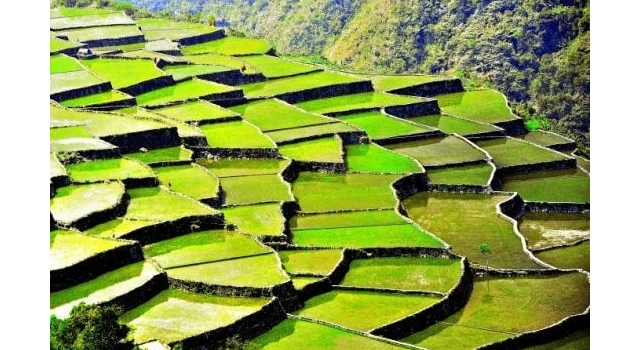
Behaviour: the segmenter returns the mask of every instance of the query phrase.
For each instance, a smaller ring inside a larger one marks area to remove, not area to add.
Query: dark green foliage
[[[112,306],[106,307],[81,303],[73,308],[68,318],[64,319],[58,319],[55,315],[51,315],[50,320],[50,350],[102,350],[133,349],[133,343],[124,341],[129,331],[129,327],[118,323],[118,316],[123,312],[120,308]]]

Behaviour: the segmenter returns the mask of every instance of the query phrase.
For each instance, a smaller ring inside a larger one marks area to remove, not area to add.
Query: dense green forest
[[[515,113],[529,121],[529,125],[557,132],[577,141],[580,153],[588,157],[590,152],[590,4],[587,0],[289,0],[125,0],[157,16],[164,16],[179,20],[206,21],[215,18],[216,24],[250,36],[265,38],[277,48],[279,54],[314,56],[317,60],[338,65],[350,70],[384,73],[448,74],[463,78],[466,87],[485,86],[499,90],[506,95]]]

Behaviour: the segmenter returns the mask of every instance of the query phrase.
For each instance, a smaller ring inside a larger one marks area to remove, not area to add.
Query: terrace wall
[[[418,85],[401,88],[387,91],[390,93],[415,96],[430,97],[437,95],[460,92],[464,91],[462,83],[459,78],[451,78],[453,79],[429,82]]]
[[[505,215],[509,216],[515,220],[518,220],[525,212],[525,203],[521,197],[517,194],[516,194],[508,200],[499,204],[500,211]]]
[[[182,349],[188,350],[192,349],[205,350],[214,350],[224,348],[226,340],[235,336],[240,336],[242,341],[254,338],[263,333],[269,330],[279,323],[286,319],[286,314],[280,305],[277,299],[274,299],[259,310],[232,323],[232,324],[209,331],[202,334],[187,338],[181,341],[168,344],[172,347],[182,343]]]
[[[142,43],[146,40],[143,34],[139,34],[141,35],[137,35],[119,38],[108,38],[92,40],[82,41],[80,42],[86,45],[85,47],[92,48],[100,47],[117,46],[133,44],[138,43]]]
[[[517,119],[503,122],[493,123],[493,125],[497,126],[504,129],[507,135],[518,135],[525,134],[529,131],[525,127],[523,119]]]
[[[397,321],[372,330],[370,333],[376,335],[392,339],[401,339],[443,320],[447,317],[455,313],[466,305],[473,289],[473,281],[474,273],[467,259],[463,257],[462,262],[463,267],[460,282],[439,302],[425,309],[419,311],[409,316]]]
[[[244,92],[241,90],[234,90],[230,91],[217,93],[213,93],[205,96],[201,96],[200,99],[206,100],[210,102],[219,104],[219,102],[223,102],[228,100],[235,101],[244,99]]]
[[[109,91],[113,89],[110,81],[101,83],[89,86],[78,88],[68,90],[50,94],[50,99],[58,102],[77,98]]]
[[[401,178],[396,181],[391,185],[395,192],[396,197],[401,201],[419,192],[427,190],[429,185],[428,179],[425,173],[414,173]]]
[[[525,210],[533,212],[549,212],[572,213],[582,213],[590,210],[590,203],[571,203],[549,202],[526,202]]]
[[[374,91],[371,80],[366,80],[364,81],[359,81],[314,88],[305,89],[286,93],[275,96],[274,97],[283,100],[288,103],[295,104],[310,100],[325,98],[343,95],[361,93]]]
[[[303,287],[299,292],[299,296],[302,301],[306,301],[315,296],[331,291],[333,288],[331,281],[327,276],[317,281],[309,284]]]
[[[101,252],[86,259],[70,266],[55,270],[50,270],[50,292],[59,291],[90,280],[100,275],[127,265],[144,259],[143,253],[140,244],[136,242],[128,245],[117,247],[107,251]]]
[[[176,40],[180,45],[186,46],[198,44],[216,40],[223,38],[226,36],[224,29],[219,29],[210,33],[201,34],[183,38]]]
[[[110,111],[126,107],[132,107],[136,106],[136,100],[133,96],[125,99],[121,100],[99,103],[76,107],[71,108],[78,108],[99,109],[102,111]]]
[[[169,287],[168,279],[166,272],[162,271],[161,273],[154,276],[142,285],[137,287],[132,290],[109,301],[101,304],[107,306],[113,305],[122,307],[125,311],[132,309],[145,302]]]
[[[448,193],[491,193],[493,190],[491,186],[487,185],[484,186],[480,185],[461,185],[443,184],[439,184],[429,183],[427,187],[428,191]]]
[[[431,99],[426,101],[403,105],[392,106],[384,107],[383,109],[385,113],[404,119],[421,116],[439,114],[441,113],[438,103],[436,99]]]
[[[165,75],[148,80],[135,84],[123,88],[117,89],[130,95],[136,96],[147,92],[177,84],[171,75]]]
[[[143,227],[125,234],[120,238],[138,241],[143,246],[149,244],[168,239],[189,233],[198,231],[220,229],[224,228],[224,217],[222,213],[207,215],[197,215],[180,218],[176,220],[163,222],[148,226]]]
[[[497,177],[503,177],[508,175],[512,175],[524,173],[528,173],[538,171],[560,170],[563,169],[575,169],[577,166],[577,160],[574,158],[569,158],[560,160],[530,164],[517,165],[504,167],[497,169],[496,174]]]
[[[399,143],[423,140],[430,138],[438,138],[447,136],[442,131],[438,130],[432,130],[434,131],[429,131],[415,134],[398,136],[391,137],[379,139],[372,139],[372,141],[382,146],[386,145],[390,145]]]
[[[120,148],[121,153],[129,153],[136,152],[142,148],[145,148],[149,150],[161,148],[167,148],[182,145],[177,131],[177,127],[168,127],[151,130],[148,130],[116,135],[102,136],[99,138]]]
[[[198,74],[198,78],[227,85],[234,86],[253,83],[260,82],[267,80],[265,76],[261,73],[251,74],[245,74],[238,70],[231,70],[229,71],[218,72],[199,75]]]

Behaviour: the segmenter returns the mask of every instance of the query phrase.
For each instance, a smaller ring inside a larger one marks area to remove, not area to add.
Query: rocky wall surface
[[[92,48],[104,47],[115,46],[127,45],[131,44],[142,43],[146,41],[145,36],[141,34],[137,35],[119,38],[111,38],[99,39],[93,40],[81,41],[81,43],[85,44],[85,47]]]
[[[181,38],[176,41],[181,45],[186,46],[198,44],[216,40],[223,38],[226,36],[224,29],[218,29],[218,30],[208,33],[196,35],[188,37]]]
[[[113,249],[96,254],[84,260],[64,268],[54,270],[50,270],[50,292],[53,292],[65,289],[90,280],[100,275],[127,265],[144,259],[143,253],[140,244],[131,241],[131,244],[117,247]]]
[[[225,225],[223,213],[208,215],[198,215],[183,217],[172,221],[160,222],[156,224],[140,228],[132,231],[122,236],[120,238],[138,241],[143,246],[189,233],[207,230],[223,229]]]
[[[58,227],[72,227],[77,229],[83,231],[102,223],[112,220],[125,214],[130,200],[128,193],[124,192],[113,207],[96,212],[92,212],[87,215],[77,219],[72,222],[61,222],[56,220]]]
[[[118,89],[119,90],[130,95],[137,96],[154,90],[159,89],[177,84],[171,75],[165,75],[148,80],[132,85]]]
[[[366,81],[361,81],[346,83],[314,88],[305,89],[286,93],[275,96],[273,96],[291,104],[295,104],[310,100],[325,98],[343,95],[360,93],[373,91],[373,86],[370,80],[364,80]]]
[[[528,131],[524,124],[524,120],[519,118],[512,120],[503,122],[493,123],[493,125],[497,126],[505,130],[505,133],[510,136],[526,134]]]
[[[228,71],[210,73],[199,75],[198,74],[198,78],[226,85],[235,86],[260,82],[268,80],[262,73],[249,74],[245,74],[238,70],[230,70]]]
[[[275,159],[281,157],[277,148],[223,148],[201,147],[189,147],[193,152],[193,159],[202,158],[209,158],[218,157],[223,159],[234,158],[256,159],[265,158]]]
[[[430,138],[436,138],[445,137],[446,135],[439,130],[432,130],[434,131],[429,131],[421,133],[391,137],[379,139],[372,139],[372,141],[382,146],[386,145],[390,145],[399,143],[423,140]]]
[[[390,93],[415,96],[428,97],[445,94],[455,93],[464,91],[462,83],[459,78],[450,78],[452,79],[429,82],[417,85],[387,91]]]
[[[63,91],[50,94],[50,99],[59,102],[95,94],[106,92],[112,90],[111,82],[105,82],[93,85],[79,88],[71,89]]]
[[[383,108],[383,111],[388,114],[396,117],[404,119],[421,116],[439,114],[441,113],[438,103],[437,99],[429,99],[428,101],[418,102],[404,105],[390,106]]]
[[[525,206],[527,211],[536,212],[546,212],[569,213],[582,213],[590,211],[590,203],[571,203],[549,202],[533,202],[527,201]]]
[[[169,287],[168,279],[166,272],[163,271],[159,274],[154,276],[149,280],[143,284],[126,293],[115,298],[101,305],[112,305],[121,307],[126,311],[134,308],[149,300],[161,292]]]
[[[399,179],[392,184],[392,188],[394,189],[396,197],[401,201],[421,191],[427,191],[429,184],[428,179],[425,173],[415,173],[403,177]]]
[[[177,127],[165,127],[167,128],[162,128],[129,133],[124,134],[103,136],[99,138],[118,147],[119,147],[121,153],[129,153],[136,152],[142,148],[145,148],[149,150],[161,148],[167,148],[182,145],[177,131]]]

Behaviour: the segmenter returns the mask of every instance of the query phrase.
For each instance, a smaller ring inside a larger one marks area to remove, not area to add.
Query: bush
[[[121,308],[113,306],[106,307],[81,303],[72,309],[69,317],[65,319],[58,319],[55,315],[51,315],[50,320],[50,350],[101,350],[132,349],[133,345],[132,341],[127,342],[125,339],[129,331],[129,327],[118,323],[118,317],[123,311]]]

